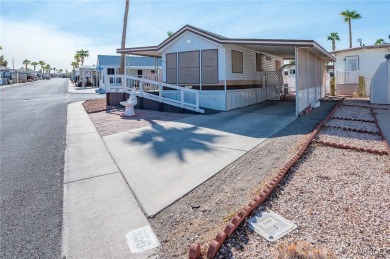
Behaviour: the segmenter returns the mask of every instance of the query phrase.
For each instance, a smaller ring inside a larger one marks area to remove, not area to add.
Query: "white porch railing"
[[[199,90],[190,89],[176,85],[168,84],[157,81],[135,76],[107,76],[106,93],[115,92],[119,92],[130,93],[133,87],[135,87],[137,96],[156,101],[168,104],[174,106],[198,112],[204,113],[204,110],[199,107]],[[118,82],[117,78],[120,78],[121,86],[113,85],[109,84],[111,77],[113,82]]]
[[[336,71],[336,83],[339,84],[358,84],[359,80],[359,71]]]

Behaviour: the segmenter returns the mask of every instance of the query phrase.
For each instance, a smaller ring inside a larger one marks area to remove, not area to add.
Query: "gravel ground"
[[[335,113],[333,116],[334,117],[342,118],[355,119],[366,120],[373,121],[374,119],[369,108],[359,107],[345,106],[341,106]]]
[[[108,109],[114,108],[115,107],[107,106],[106,105],[106,98],[101,98],[103,99],[96,99],[88,100],[83,103],[83,105],[87,113],[93,113],[107,110]]]
[[[161,258],[182,258],[188,256],[189,246],[194,242],[200,242],[204,253],[208,244],[238,210],[248,203],[252,198],[259,194],[267,182],[276,175],[281,167],[294,156],[301,144],[306,140],[307,136],[315,127],[330,111],[336,103],[332,102],[323,102],[319,108],[315,109],[309,114],[299,118],[234,162],[221,171],[215,176],[158,214],[149,221],[161,244]]]
[[[389,105],[374,104],[370,104],[369,99],[369,98],[356,99],[352,98],[348,98],[343,101],[344,106],[345,105],[349,105],[365,107],[370,107],[376,109],[390,109]]]
[[[344,127],[350,129],[363,130],[367,130],[373,132],[378,132],[378,130],[375,123],[371,122],[350,121],[346,120],[334,119],[330,119],[325,125],[327,126],[340,127]]]
[[[313,144],[291,170],[287,176],[264,203],[258,207],[254,214],[266,209],[271,210],[285,217],[298,225],[298,228],[285,237],[273,243],[269,242],[250,230],[243,224],[226,240],[217,258],[390,258],[390,216],[388,212],[390,207],[390,162],[389,157]],[[367,119],[367,113],[354,107],[342,106],[338,116],[348,118]],[[351,144],[351,134],[348,138],[342,137],[338,139],[338,143]],[[345,132],[331,130],[333,134],[345,135]],[[287,257],[293,254],[307,254],[301,257]],[[315,257],[307,257],[311,253],[323,256]],[[379,142],[375,141],[377,145],[375,149],[379,148]],[[347,102],[353,103],[352,99]]]
[[[380,135],[377,135],[365,133],[361,133],[349,131],[337,128],[333,128],[325,127],[327,128],[322,128],[318,135],[317,134],[316,139],[323,141],[328,141],[334,143],[344,143],[354,147],[371,149],[376,150],[386,150],[385,146]]]
[[[339,258],[362,258],[366,256],[370,258],[389,258],[390,254],[390,216],[388,212],[390,205],[390,190],[389,163],[388,156],[382,156],[321,146],[317,146],[310,149],[297,165],[293,167],[286,178],[267,200],[255,212],[255,214],[266,208],[273,211],[297,224],[298,228],[285,237],[275,242],[271,243],[251,231],[243,224],[238,229],[224,244],[217,258],[278,258],[278,246],[300,241],[308,241],[316,248],[325,248],[332,251]],[[346,157],[354,163],[346,163]]]

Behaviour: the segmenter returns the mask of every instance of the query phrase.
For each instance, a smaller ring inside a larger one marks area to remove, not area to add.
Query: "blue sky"
[[[353,45],[358,46],[356,39],[361,37],[364,45],[373,45],[376,39],[381,38],[390,43],[390,0],[347,0],[309,1],[275,0],[271,1],[253,0],[232,1],[218,0],[209,1],[201,0],[158,0],[153,1],[131,0],[127,34],[127,47],[157,45],[167,37],[166,31],[175,31],[187,24],[229,37],[246,38],[299,39],[315,40],[327,49],[331,50],[331,42],[326,40],[330,32],[337,32],[341,39],[336,45],[338,49],[348,48],[348,25],[343,20],[339,13],[345,9],[356,10],[364,18],[352,21]],[[35,61],[42,60],[54,67],[70,70],[74,54],[79,49],[89,50],[90,54],[84,64],[95,65],[98,54],[116,55],[116,49],[120,47],[125,0],[44,0],[40,1],[30,0],[0,0],[0,44],[3,48],[2,52],[11,67],[13,58],[15,68],[20,68],[24,59]]]

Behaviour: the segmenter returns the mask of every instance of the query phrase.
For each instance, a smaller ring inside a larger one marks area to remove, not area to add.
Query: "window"
[[[287,76],[288,75],[288,71],[284,71],[284,75]]]
[[[176,84],[177,82],[177,53],[169,53],[167,54],[166,55],[166,82],[170,84]]]
[[[357,56],[347,56],[345,60],[346,64],[346,71],[358,71],[359,69],[359,57]]]
[[[262,70],[262,59],[261,61],[262,57],[262,54],[258,53],[256,53],[256,71],[261,72]]]
[[[232,59],[232,73],[243,73],[243,53],[238,51],[233,50],[231,51]]]
[[[202,60],[201,64],[202,74],[202,83],[205,84],[217,84],[218,82],[218,50],[216,49],[211,49],[207,50],[202,50],[201,54]]]
[[[199,84],[200,80],[199,81],[200,71],[200,51],[190,51],[186,52],[179,52],[178,55],[178,80],[179,84]]]
[[[290,69],[290,74],[295,74],[295,69]]]
[[[110,81],[110,84],[116,83],[119,84],[121,83],[121,78],[120,77],[116,77],[115,79],[115,77],[111,77],[109,81]]]
[[[107,74],[110,75],[114,75],[115,73],[115,69],[113,68],[107,68]]]

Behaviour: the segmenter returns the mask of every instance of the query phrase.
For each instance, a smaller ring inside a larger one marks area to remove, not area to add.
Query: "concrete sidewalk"
[[[63,220],[62,258],[152,258],[157,257],[159,243],[142,211],[132,193],[126,181],[112,159],[96,129],[80,102],[68,104],[67,145],[65,156],[64,189]]]
[[[295,103],[281,102],[266,102],[235,110],[211,115],[201,115],[193,116],[174,121],[144,127],[103,137],[104,142],[130,185],[145,212],[151,217],[217,173],[222,169],[296,119],[295,114]]]

